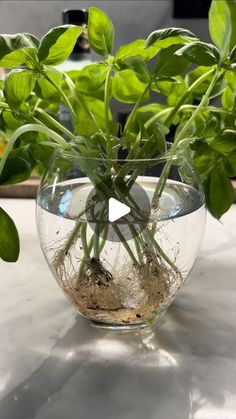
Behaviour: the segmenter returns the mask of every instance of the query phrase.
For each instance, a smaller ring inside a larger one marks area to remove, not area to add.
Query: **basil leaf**
[[[216,47],[210,44],[205,43],[201,42],[193,42],[195,43],[188,44],[183,47],[174,53],[178,56],[182,56],[192,63],[196,64],[200,66],[212,66],[218,63],[220,59],[220,55],[219,52]]]
[[[122,68],[128,68],[134,71],[138,79],[142,82],[147,84],[150,80],[150,73],[147,65],[143,60],[138,57],[130,57],[124,62]]]
[[[120,61],[124,61],[131,57],[138,57],[145,61],[149,61],[152,58],[159,52],[160,48],[157,48],[152,46],[148,48],[145,48],[145,40],[141,39],[140,39],[123,46],[120,46],[115,56],[115,61],[120,62]]]
[[[38,44],[38,40],[33,35],[25,33],[20,34],[12,35],[0,35],[0,66],[6,68],[13,68],[21,65],[27,62],[29,59],[28,55],[33,56],[33,54],[36,49]]]
[[[83,94],[87,96],[92,96],[100,99],[104,99],[104,94],[105,82],[108,70],[108,66],[104,63],[93,63],[95,64],[88,65],[76,73],[76,89],[79,94]]]
[[[158,76],[162,76],[169,77],[178,75],[185,71],[189,65],[189,63],[184,57],[175,55],[175,54],[179,47],[178,45],[173,45],[161,51],[158,56],[156,65],[155,72]]]
[[[61,63],[65,61],[71,53],[76,43],[79,36],[80,36],[84,29],[81,27],[73,25],[64,25],[52,29],[43,37],[40,43],[38,53],[38,58],[41,63],[51,65],[56,65]]]
[[[236,77],[236,73],[234,73],[230,71],[226,71],[224,75],[224,79],[227,84],[225,89],[222,95],[222,100],[221,98],[222,106],[226,109],[231,110],[234,108],[235,100],[235,95]]]
[[[228,210],[233,202],[234,198],[234,192],[232,184],[230,180],[224,171],[218,167],[215,167],[214,172],[213,170],[209,173],[207,178],[204,182],[204,187],[206,200],[206,204],[208,208],[212,215],[218,219]]]
[[[113,24],[109,17],[101,10],[95,7],[89,7],[88,32],[88,36],[89,42],[93,50],[99,54],[105,56],[111,54],[114,44],[114,40],[115,32]]]
[[[231,177],[236,176],[236,153],[225,156],[223,158],[224,169],[229,177]]]
[[[200,177],[202,176],[206,176],[206,175],[212,167],[212,164],[214,164],[214,154],[212,157],[212,153],[207,154],[209,155],[195,155],[193,161],[194,161],[194,165],[196,172]]]
[[[164,106],[159,104],[153,103],[151,104],[145,105],[141,107],[137,110],[137,112],[130,125],[129,132],[135,133],[135,138],[140,130],[140,126],[144,126],[145,124],[151,117],[159,112],[164,109]],[[158,119],[158,123],[162,122],[162,118]],[[163,121],[166,117],[166,114],[163,118],[164,118]]]
[[[50,102],[59,103],[61,102],[61,98],[60,94],[56,88],[46,79],[45,80],[44,76],[40,76],[37,80],[36,87],[36,92],[37,94],[40,98]],[[44,71],[46,72],[46,73],[49,78],[59,87],[61,87],[63,82],[63,76],[60,72],[56,71],[52,68]]]
[[[6,76],[4,84],[4,93],[7,101],[12,108],[18,108],[20,104],[26,100],[34,88],[36,76],[33,71],[29,70],[15,69],[17,70],[13,70]]]
[[[215,44],[221,52],[221,57],[225,58],[231,49],[235,46],[236,42],[236,0],[213,0],[210,7],[209,16],[209,31],[212,39]]]
[[[82,119],[81,120],[77,126],[77,130],[80,135],[85,136],[89,136],[97,132],[98,130],[96,123],[94,121],[87,117],[86,119],[86,117]]]
[[[231,152],[236,151],[236,131],[229,129],[227,129],[222,133],[211,141],[210,145],[212,148],[220,153],[226,154]]]
[[[15,130],[21,126],[22,124],[22,122],[15,117],[11,111],[7,110],[8,111],[4,111],[2,114],[3,119],[6,124],[7,128],[12,129],[10,130]]]
[[[236,81],[236,73],[234,73],[230,71],[226,71],[224,75],[224,78],[227,83],[228,87],[229,85],[233,91],[235,91]]]
[[[13,184],[22,182],[28,179],[31,173],[33,168],[29,162],[18,156],[14,157],[9,156],[5,164],[2,172],[0,176],[0,184],[3,185]]]
[[[9,215],[0,207],[0,258],[7,262],[16,262],[19,256],[20,246],[18,233],[15,225],[13,221]]]
[[[54,147],[47,145],[45,145],[43,141],[39,141],[41,142],[34,142],[31,144],[30,145],[30,152],[36,162],[42,164],[44,168],[48,165],[50,159],[54,151]]]
[[[235,95],[234,90],[232,90],[231,86],[228,85],[225,89],[222,95],[222,99],[221,100],[223,108],[226,109],[231,110],[233,108],[235,100]]]
[[[174,83],[173,80],[171,80],[165,79],[165,78],[158,80],[151,86],[152,90],[156,91],[162,94],[167,97],[167,102],[168,106],[174,106],[178,103],[179,99],[182,95],[186,93],[187,89],[185,85],[185,83],[182,77],[181,76],[177,76]]]
[[[79,134],[84,135],[91,135],[91,133],[99,132],[99,128],[105,129],[105,121],[104,117],[105,111],[105,106],[104,101],[96,99],[97,98],[92,98],[88,96],[86,99],[86,104],[87,108],[91,113],[96,121],[92,121],[90,118],[88,121],[88,116],[86,112],[83,107],[79,106],[76,109],[77,114],[79,119],[79,123],[75,120],[75,129]],[[111,120],[111,113],[109,116]]]
[[[209,71],[209,67],[199,67],[187,74],[186,79],[185,77],[186,84],[188,87],[192,85],[196,80],[204,74]],[[211,81],[212,77],[211,73],[207,78],[192,91],[192,95],[196,98],[197,98],[201,99],[202,97],[205,93]],[[225,83],[222,75],[217,81],[212,91],[210,98],[213,98],[219,95],[223,92],[225,87]]]
[[[153,45],[157,46],[161,48],[166,48],[172,45],[177,44],[181,44],[189,42],[191,42],[198,39],[193,33],[188,30],[181,28],[167,28],[165,29],[157,30],[151,33],[147,39],[146,42],[146,47]]]
[[[112,81],[112,91],[114,98],[121,102],[130,103],[135,103],[143,92],[146,86],[146,85],[139,80],[136,75],[134,71],[127,69],[116,73]],[[148,93],[144,99],[144,100],[148,100]]]

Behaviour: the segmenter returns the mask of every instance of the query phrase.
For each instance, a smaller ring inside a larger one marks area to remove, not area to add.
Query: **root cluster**
[[[95,320],[109,323],[132,324],[151,320],[157,317],[169,304],[172,300],[182,282],[182,275],[166,265],[160,256],[147,248],[143,256],[143,262],[135,265],[131,262],[124,265],[120,271],[111,273],[106,267],[106,262],[93,258],[83,262],[83,268],[79,272],[73,269],[72,258],[67,254],[57,253],[53,263],[55,273],[59,281],[65,292],[81,314]]]

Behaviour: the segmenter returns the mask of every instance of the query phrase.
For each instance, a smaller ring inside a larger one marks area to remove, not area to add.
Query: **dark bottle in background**
[[[81,34],[78,39],[76,44],[71,54],[66,61],[56,67],[57,68],[62,71],[78,70],[88,64],[92,63],[90,46],[84,34]],[[68,24],[82,26],[86,27],[88,20],[88,15],[87,10],[84,9],[80,10],[66,10],[62,13],[63,24]]]
[[[85,66],[92,63],[90,47],[88,41],[83,33],[79,37],[75,46],[71,54],[66,61],[54,67],[57,69],[64,72],[68,72],[72,70],[80,70]],[[87,10],[83,9],[81,10],[65,10],[62,15],[63,20],[63,24],[68,24],[82,26],[86,27],[88,20],[88,15]],[[72,130],[72,127],[70,113],[66,106],[61,103],[59,113],[59,119],[68,129]]]

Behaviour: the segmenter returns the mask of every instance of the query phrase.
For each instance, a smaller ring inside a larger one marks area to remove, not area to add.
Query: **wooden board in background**
[[[12,185],[4,185],[0,186],[0,197],[3,198],[34,198],[36,197],[40,181],[39,178],[35,177],[31,177],[31,178],[24,182]]]

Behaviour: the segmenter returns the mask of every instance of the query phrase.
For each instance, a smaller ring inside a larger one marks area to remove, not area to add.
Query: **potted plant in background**
[[[233,200],[233,190],[230,177],[236,175],[235,87],[236,83],[236,2],[226,0],[213,0],[209,14],[209,28],[213,44],[203,43],[190,31],[180,28],[157,29],[145,40],[140,39],[121,47],[112,56],[115,31],[110,18],[102,11],[94,7],[90,7],[87,34],[92,49],[102,57],[102,61],[91,64],[78,71],[60,72],[54,67],[66,59],[84,28],[68,25],[53,28],[39,41],[30,34],[0,35],[0,66],[12,69],[0,86],[1,128],[7,141],[0,163],[0,184],[8,184],[24,181],[35,167],[43,175],[37,201],[37,220],[41,244],[46,259],[59,284],[81,314],[107,327],[140,327],[158,318],[173,300],[194,263],[204,230],[205,204],[213,215],[218,218],[229,208]],[[13,220],[0,208],[0,256],[4,261],[15,262],[19,253],[19,239]],[[112,114],[113,100],[134,105],[122,131]],[[73,130],[69,131],[58,119],[58,106],[63,102],[70,112]],[[148,102],[151,91],[165,98],[164,103]],[[111,206],[114,211],[121,205],[124,212],[120,217],[110,215]],[[214,106],[210,100],[216,97],[220,98],[222,106]],[[171,144],[167,140],[171,128],[175,135]]]

